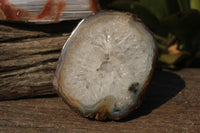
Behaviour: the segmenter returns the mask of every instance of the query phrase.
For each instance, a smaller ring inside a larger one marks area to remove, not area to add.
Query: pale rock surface
[[[144,25],[144,24],[136,20],[131,14],[116,12],[101,12],[103,13],[98,13],[85,19],[79,24],[70,37],[63,48],[60,58],[59,64],[57,68],[54,84],[58,90],[58,91],[71,106],[77,109],[86,117],[94,117],[97,119],[103,120],[107,118],[114,119],[119,119],[129,113],[140,101],[140,95],[144,90],[150,79],[153,65],[155,61],[156,51],[156,47],[154,39],[152,35]]]

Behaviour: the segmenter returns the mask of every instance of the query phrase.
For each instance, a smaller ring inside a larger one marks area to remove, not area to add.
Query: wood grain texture
[[[34,30],[29,28],[19,28],[4,25],[0,25],[0,100],[21,98],[24,97],[32,97],[51,94],[56,94],[52,86],[52,81],[56,67],[56,66],[61,49],[68,37],[68,33],[65,37],[61,33],[56,36],[54,34],[46,32]]]
[[[18,40],[22,40],[27,38],[31,38],[46,37],[50,35],[47,33],[46,33],[39,31],[31,31],[20,29],[15,28],[8,26],[4,25],[0,25],[0,42],[13,42]]]
[[[16,100],[10,101],[0,101],[0,132],[4,133],[23,132],[27,132],[32,133],[37,132],[68,132],[81,133],[79,132],[88,133],[114,133],[118,132],[123,133],[150,133],[148,132],[157,133],[198,133],[200,128],[200,69],[184,69],[176,72],[164,71],[155,71],[154,75],[145,99],[140,108],[129,115],[126,119],[119,121],[112,121],[102,122],[89,120],[81,117],[76,114],[58,97],[46,98]]]

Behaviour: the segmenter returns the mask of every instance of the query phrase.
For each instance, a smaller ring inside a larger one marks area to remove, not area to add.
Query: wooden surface
[[[74,132],[81,133],[79,132],[88,133],[88,132],[95,133],[106,133],[104,132],[113,133],[120,132],[147,133],[198,133],[200,129],[200,69],[184,69],[174,72],[157,70],[154,75],[145,99],[140,108],[132,113],[126,119],[119,121],[111,121],[103,122],[90,120],[83,118],[76,114],[63,102],[61,98],[57,97],[40,98],[19,100],[1,101],[0,104],[0,133],[27,132],[31,133],[34,132]]]
[[[94,121],[83,118],[76,114],[56,95],[52,86],[52,80],[56,66],[57,61],[62,47],[72,29],[78,23],[76,22],[69,21],[56,24],[42,25],[35,25],[23,23],[1,22],[0,23],[0,133],[10,133],[17,132],[21,133],[26,132],[30,133],[34,132],[38,133],[39,132],[76,132],[78,133],[83,132],[102,133],[106,132],[113,133],[119,132],[152,133],[173,133],[177,132],[186,133],[198,133],[200,129],[200,69],[185,69],[177,71],[156,70],[143,103],[142,106],[131,114],[126,119],[119,121],[110,121],[104,122]],[[36,97],[38,98],[15,100],[1,101],[7,99],[27,98],[28,97]]]

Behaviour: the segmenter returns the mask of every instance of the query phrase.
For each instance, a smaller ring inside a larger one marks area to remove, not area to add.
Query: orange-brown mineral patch
[[[21,20],[23,18],[29,17],[30,15],[29,13],[23,10],[18,8],[11,5],[8,0],[0,0],[0,8],[3,13],[4,13],[4,17],[3,18],[1,14],[0,18],[1,20],[5,20],[5,18],[8,20],[14,21],[15,20]]]
[[[60,16],[64,10],[66,6],[66,1],[60,0],[58,3],[57,7],[57,11],[56,16],[54,21],[56,22],[59,21],[60,17]]]
[[[93,12],[98,12],[98,5],[96,0],[90,0],[90,8],[92,11]]]
[[[47,0],[47,1],[43,8],[40,12],[39,14],[32,14],[22,9],[16,7],[9,2],[9,0],[0,0],[0,20],[20,21],[28,20],[29,19],[33,19],[38,20],[47,19],[54,20],[55,22],[59,21],[61,15],[66,6],[66,1],[62,0],[60,0],[57,2],[54,0]]]

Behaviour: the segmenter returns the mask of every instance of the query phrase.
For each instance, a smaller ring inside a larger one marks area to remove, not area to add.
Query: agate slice
[[[129,13],[110,11],[104,11],[88,17],[82,20],[75,29],[65,44],[62,50],[53,83],[58,93],[75,111],[80,113],[82,116],[98,120],[104,120],[109,119],[114,120],[118,120],[126,116],[135,109],[138,108],[141,102],[141,97],[144,93],[150,81],[156,60],[157,50],[154,38],[148,29],[140,20]]]

